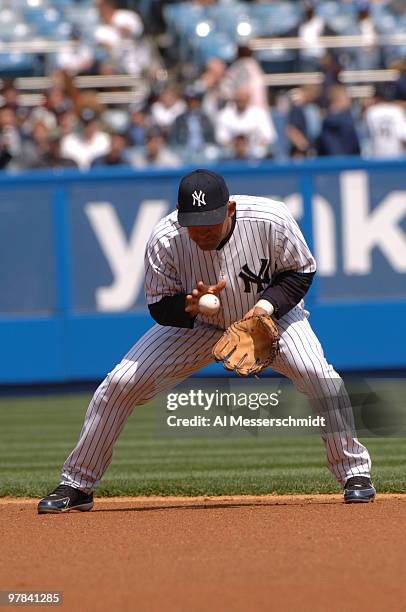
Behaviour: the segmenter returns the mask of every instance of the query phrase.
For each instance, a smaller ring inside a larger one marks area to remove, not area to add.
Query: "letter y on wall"
[[[136,300],[144,282],[144,256],[145,248],[153,227],[167,212],[169,205],[167,200],[144,200],[140,207],[128,242],[114,206],[109,202],[88,202],[85,207],[85,212],[94,231],[104,254],[113,274],[113,281],[110,286],[97,288],[95,297],[98,310],[106,312],[117,311],[124,311],[130,308]]]

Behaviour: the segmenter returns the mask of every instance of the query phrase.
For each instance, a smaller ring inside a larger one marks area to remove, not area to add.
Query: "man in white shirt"
[[[185,101],[181,99],[175,89],[171,85],[166,85],[161,91],[157,100],[151,105],[151,116],[153,123],[161,128],[166,133],[168,132],[177,118],[186,111],[187,107]]]
[[[249,88],[251,92],[251,103],[268,110],[268,103],[267,86],[265,80],[265,74],[259,63],[255,58],[251,49],[246,45],[242,44],[238,46],[236,59],[227,70],[222,81],[223,91],[230,91],[229,99],[237,89],[244,86]]]
[[[119,44],[123,38],[137,38],[141,36],[143,32],[143,26],[140,16],[134,11],[117,9],[115,0],[102,0],[98,3],[98,7],[101,23],[95,30],[95,38],[97,42],[109,44],[113,43],[114,45]]]
[[[149,48],[142,39],[143,30],[144,30],[142,21],[138,14],[134,11],[117,9],[116,0],[102,0],[98,3],[98,7],[101,23],[95,28],[94,37],[96,43],[107,49],[109,55],[115,66],[115,70],[137,76],[147,69],[151,60]]]
[[[319,61],[324,54],[324,48],[320,42],[320,37],[323,35],[325,26],[324,21],[320,16],[316,14],[314,6],[311,2],[304,2],[305,17],[298,30],[298,35],[301,39],[302,47],[300,51],[301,64],[302,70],[307,70],[312,71],[317,69]]]
[[[94,56],[94,52],[90,45],[81,40],[81,36],[80,31],[74,27],[70,38],[77,43],[73,48],[69,43],[59,51],[56,57],[56,62],[57,66],[68,73],[72,76],[76,76],[77,74],[90,72],[90,71],[95,60]]]
[[[387,99],[389,94],[382,88],[377,88],[374,98],[374,103],[365,111],[365,121],[370,139],[370,154],[374,157],[386,158],[389,157],[400,157],[406,154],[406,112],[400,105],[393,101]]]
[[[253,105],[250,101],[251,97],[250,91],[247,87],[242,87],[236,91],[233,101],[228,104],[219,114],[216,129],[216,139],[219,144],[226,147],[230,146],[237,135],[247,135],[249,142],[249,147],[251,156],[258,159],[266,156],[271,145],[276,141],[277,135],[272,121],[270,112],[258,106]]]
[[[380,50],[378,45],[377,34],[373,18],[370,13],[370,3],[366,0],[360,0],[358,4],[358,29],[362,40],[363,46],[358,49],[356,56],[356,67],[360,70],[372,70],[380,67]]]
[[[91,165],[94,159],[107,154],[110,149],[110,136],[101,130],[99,120],[95,111],[90,108],[85,108],[81,110],[80,119],[81,132],[77,133],[72,133],[65,136],[61,142],[61,157],[71,159],[75,161],[81,170],[87,170]]]

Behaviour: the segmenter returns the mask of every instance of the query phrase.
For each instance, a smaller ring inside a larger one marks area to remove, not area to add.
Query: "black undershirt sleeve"
[[[171,326],[181,328],[186,328],[193,329],[195,318],[185,311],[185,303],[186,293],[180,293],[172,296],[168,296],[163,298],[158,302],[148,305],[149,310],[152,317],[157,323],[163,326]]]
[[[300,273],[292,271],[286,271],[275,276],[270,284],[263,292],[260,297],[269,301],[274,307],[275,311],[274,315],[277,320],[291,310],[305,295],[310,287],[315,273]],[[159,301],[148,306],[152,318],[160,325],[192,329],[196,317],[192,317],[184,311],[185,303],[186,293],[181,293],[171,296],[166,296]]]
[[[269,301],[275,307],[274,315],[276,319],[279,319],[292,309],[304,297],[311,285],[315,273],[300,273],[293,271],[287,271],[276,275],[272,280],[271,284],[264,290],[260,297]]]

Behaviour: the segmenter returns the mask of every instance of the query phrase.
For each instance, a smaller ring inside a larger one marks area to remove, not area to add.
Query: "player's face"
[[[206,226],[198,226],[188,227],[188,233],[191,240],[194,241],[203,251],[215,250],[223,238],[223,234],[224,226],[228,219],[226,218],[225,222],[216,225]]]
[[[235,202],[229,202],[228,207],[228,213],[226,218],[223,223],[215,225],[205,226],[192,226],[187,228],[190,239],[196,243],[199,248],[205,251],[215,250],[223,239],[227,236],[231,228],[231,218],[235,212]]]

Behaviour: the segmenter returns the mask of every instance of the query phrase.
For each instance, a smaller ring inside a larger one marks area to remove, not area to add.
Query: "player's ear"
[[[179,209],[179,203],[176,204],[176,209]]]
[[[227,214],[230,218],[231,217],[235,214],[236,206],[236,202],[234,201],[229,201],[228,204],[228,210]]]

